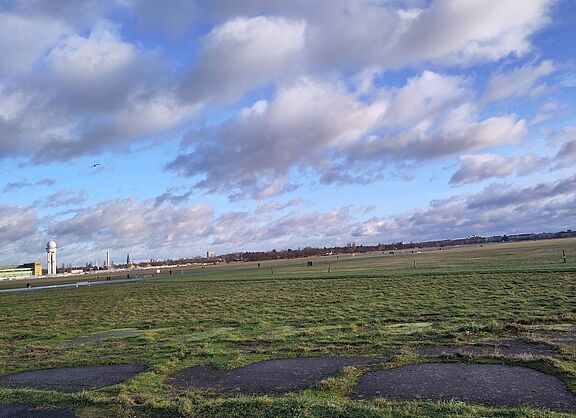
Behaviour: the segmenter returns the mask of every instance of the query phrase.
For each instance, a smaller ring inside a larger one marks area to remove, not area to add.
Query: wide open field
[[[7,294],[0,294],[0,375],[44,368],[124,364],[148,365],[148,370],[123,384],[74,394],[25,389],[0,389],[0,403],[22,403],[44,407],[71,408],[78,417],[125,416],[453,416],[558,416],[562,414],[535,409],[506,409],[452,402],[439,403],[374,400],[348,400],[360,375],[367,370],[427,362],[495,363],[527,366],[560,378],[572,393],[576,393],[576,239],[503,244],[388,254],[346,255],[273,262],[220,265],[174,272],[173,276],[123,284]],[[320,356],[361,356],[387,359],[383,364],[350,368],[303,391],[277,396],[247,396],[178,389],[169,385],[169,375],[190,366],[208,364],[221,368],[238,367],[266,359]],[[421,348],[461,346],[516,337],[557,351],[557,356],[524,355],[509,357],[494,351],[487,355],[449,354],[425,357]],[[562,249],[567,253],[567,264],[562,261]]]

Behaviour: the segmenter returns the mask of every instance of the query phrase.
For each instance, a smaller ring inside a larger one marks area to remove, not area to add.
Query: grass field
[[[480,340],[520,336],[554,345],[560,352],[559,358],[497,359],[505,363],[526,365],[559,377],[576,393],[576,346],[560,343],[553,337],[576,331],[576,239],[477,246],[390,254],[346,255],[270,262],[221,265],[175,271],[174,277],[99,287],[0,294],[0,374],[51,367],[131,363],[148,364],[151,369],[125,384],[78,394],[0,389],[0,403],[24,402],[46,407],[72,407],[81,417],[124,416],[406,416],[519,417],[564,416],[535,409],[499,409],[453,402],[442,403],[377,401],[349,401],[346,396],[362,369],[350,368],[310,389],[284,396],[249,397],[216,395],[201,391],[177,391],[167,384],[167,377],[174,371],[197,364],[210,364],[220,367],[234,367],[265,359],[303,356],[356,355],[391,358],[385,367],[426,361],[415,350],[424,345],[469,343]],[[464,356],[457,361],[488,361]],[[14,283],[0,283],[0,288],[18,286]],[[567,264],[562,261],[562,249],[567,253]],[[456,358],[445,357],[434,360],[452,361]]]

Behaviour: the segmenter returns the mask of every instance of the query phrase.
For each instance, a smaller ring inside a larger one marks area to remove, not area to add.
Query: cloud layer
[[[417,76],[409,79],[403,87],[392,89],[372,89],[370,98],[366,98],[363,90],[350,89],[340,80],[325,81],[309,78],[301,78],[286,86],[280,86],[272,101],[261,100],[241,110],[236,119],[223,124],[188,132],[182,145],[193,150],[181,154],[166,167],[188,177],[205,176],[196,185],[212,192],[232,191],[238,194],[245,193],[256,199],[267,198],[292,189],[288,178],[291,169],[314,172],[321,183],[365,183],[380,179],[391,165],[412,161],[432,160],[503,145],[520,143],[527,133],[527,122],[513,114],[481,118],[479,108],[470,101],[474,95],[463,78],[426,71]]]
[[[262,250],[302,246],[343,245],[351,241],[373,244],[398,240],[419,240],[462,237],[473,233],[483,235],[525,232],[538,232],[564,229],[576,222],[576,175],[555,181],[523,185],[491,184],[477,193],[455,195],[447,199],[432,202],[428,208],[411,210],[391,216],[371,216],[360,206],[347,206],[327,211],[311,210],[296,200],[272,204],[252,212],[234,212],[217,213],[213,207],[207,204],[171,206],[157,206],[153,200],[119,199],[106,201],[80,209],[68,219],[41,220],[33,207],[0,206],[0,242],[4,243],[2,255],[12,252],[20,255],[22,262],[41,253],[41,248],[30,248],[30,237],[41,236],[40,225],[44,223],[49,235],[66,248],[67,258],[81,264],[111,248],[118,254],[131,253],[135,259],[181,257],[204,253],[208,249],[221,253],[242,250]]]
[[[0,93],[4,109],[0,124],[1,135],[18,140],[0,142],[0,157],[15,155],[40,161],[65,160],[85,154],[110,150],[128,150],[133,142],[172,137],[168,134],[198,116],[198,112],[210,103],[234,102],[260,86],[281,82],[277,95],[303,78],[316,78],[327,71],[362,72],[372,67],[377,73],[385,70],[432,63],[465,67],[478,62],[494,61],[509,56],[520,56],[531,51],[530,36],[550,22],[550,0],[522,2],[507,0],[489,7],[447,0],[436,1],[428,5],[408,4],[403,8],[395,8],[385,2],[362,1],[351,3],[339,0],[321,7],[302,1],[289,2],[239,1],[234,7],[220,2],[208,5],[204,2],[177,2],[168,13],[160,2],[109,2],[101,4],[67,1],[52,5],[38,0],[33,7],[22,1],[10,1],[0,13],[0,51],[3,57],[0,72]],[[167,30],[174,21],[193,29],[206,19],[215,25],[201,40],[184,71],[172,72],[173,62],[157,48],[147,47],[122,35],[120,27],[111,20],[114,12],[119,10],[134,16],[137,28],[146,28],[150,19]],[[524,67],[495,77],[486,96],[493,101],[508,77],[522,76],[527,79],[518,89],[527,89],[534,79],[550,72],[554,65],[547,61],[537,65]],[[401,110],[405,99],[398,95],[399,117],[420,121],[426,111],[433,111],[434,103],[426,109]],[[441,106],[454,97],[443,97],[432,75],[428,81],[419,80]],[[316,138],[322,143],[330,139]],[[407,85],[407,90],[419,87]]]

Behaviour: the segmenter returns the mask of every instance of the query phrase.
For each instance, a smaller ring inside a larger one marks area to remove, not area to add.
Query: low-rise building
[[[34,263],[29,263],[18,266],[0,266],[0,280],[8,279],[27,278],[31,278],[35,277],[42,276],[42,265],[39,261]]]

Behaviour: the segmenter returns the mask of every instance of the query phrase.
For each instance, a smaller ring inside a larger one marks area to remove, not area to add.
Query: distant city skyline
[[[60,261],[77,265],[103,258],[108,250],[119,259],[147,260],[311,246],[382,243],[563,230],[576,227],[576,3],[569,0],[503,0],[495,2],[444,0],[369,1],[321,0],[158,1],[0,0],[0,265],[45,260],[47,241],[57,241]]]

